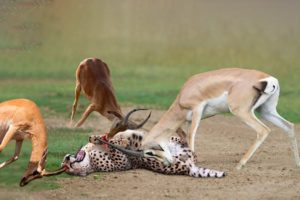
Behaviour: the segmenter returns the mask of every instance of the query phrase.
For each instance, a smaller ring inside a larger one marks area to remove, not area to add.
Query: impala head
[[[42,166],[38,163],[40,162],[29,162],[28,167],[23,176],[23,177],[20,182],[19,185],[22,187],[26,185],[31,181],[35,179],[42,178],[42,174],[41,176],[42,170]]]
[[[53,172],[48,172],[45,170],[45,166],[47,154],[48,152],[47,148],[46,148],[43,153],[41,160],[38,162],[29,162],[28,167],[23,176],[23,177],[20,182],[19,185],[22,187],[26,185],[31,181],[36,179],[41,178],[44,176],[50,176],[59,174],[65,171],[65,169],[61,168]]]
[[[129,120],[130,117],[134,112],[142,110],[148,110],[146,109],[134,109],[127,113],[128,114],[124,117],[122,116],[118,113],[114,111],[108,111],[109,114],[111,114],[115,115],[117,119],[113,122],[113,124],[110,129],[108,136],[108,139],[112,138],[115,135],[119,132],[125,131],[125,130],[129,129],[133,130],[137,129],[142,128],[144,124],[148,121],[151,115],[151,111],[149,114],[146,119],[139,124],[137,124]]]

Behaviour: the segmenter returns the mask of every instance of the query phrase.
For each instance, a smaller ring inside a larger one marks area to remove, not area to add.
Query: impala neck
[[[30,159],[30,162],[39,162],[41,159],[45,150],[47,147],[47,137],[45,127],[41,127],[41,128],[37,134],[32,135],[32,139],[31,137],[32,143],[32,151]]]
[[[31,175],[34,171],[39,169],[41,172],[45,167],[45,159],[43,159],[43,155],[45,151],[47,148],[47,138],[46,131],[44,125],[34,127],[36,128],[35,133],[39,133],[38,134],[34,134],[31,136],[32,144],[32,151],[29,163],[27,169],[24,174],[23,177],[27,177],[26,178]]]

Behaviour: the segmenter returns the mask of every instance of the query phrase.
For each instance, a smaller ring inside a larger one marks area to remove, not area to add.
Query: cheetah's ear
[[[82,144],[79,149],[77,151],[75,155],[77,155],[79,151],[80,151],[83,146]]]
[[[83,150],[79,150],[81,151],[78,151],[75,157],[76,158],[75,162],[82,162],[80,161],[84,160],[85,156],[86,156],[86,152]]]

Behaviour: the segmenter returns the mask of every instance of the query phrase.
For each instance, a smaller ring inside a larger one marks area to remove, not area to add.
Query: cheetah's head
[[[82,148],[74,155],[68,154],[64,156],[61,166],[65,168],[65,172],[71,175],[73,175],[86,176],[89,172],[90,166],[90,162],[89,157],[86,151]]]

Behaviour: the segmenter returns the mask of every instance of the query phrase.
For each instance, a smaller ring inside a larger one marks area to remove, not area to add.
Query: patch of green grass
[[[279,111],[288,119],[295,122],[300,122],[300,87],[298,83],[300,61],[299,57],[300,49],[300,27],[295,25],[297,21],[295,15],[299,17],[298,12],[293,13],[293,8],[298,7],[292,4],[277,3],[287,16],[276,21],[271,13],[276,7],[268,7],[269,12],[261,9],[262,3],[254,1],[247,6],[239,3],[234,4],[240,9],[233,9],[225,3],[202,3],[194,1],[189,4],[183,4],[179,1],[172,6],[162,3],[156,4],[146,1],[137,5],[129,2],[111,2],[106,4],[93,0],[88,4],[84,4],[80,1],[39,1],[38,5],[35,1],[26,1],[4,2],[0,16],[0,24],[2,28],[0,32],[0,100],[23,97],[33,99],[46,111],[53,111],[68,117],[70,112],[74,96],[75,76],[76,67],[81,60],[87,57],[99,57],[109,64],[118,98],[121,104],[142,105],[167,109],[175,98],[182,85],[188,77],[194,74],[223,67],[242,67],[259,69],[278,77],[281,83],[282,94],[279,105]],[[216,15],[215,8],[222,5],[223,10]],[[241,10],[239,19],[233,16],[237,10]],[[86,98],[81,98],[80,105],[87,104]],[[24,10],[24,2],[34,2],[30,4]],[[255,8],[249,13],[248,6]],[[77,15],[84,12],[90,15]],[[80,113],[85,105],[79,109]]]
[[[80,130],[66,129],[49,129],[48,132],[48,152],[47,160],[46,169],[50,171],[59,168],[62,160],[65,155],[69,153],[74,153],[83,145],[87,143],[88,136],[90,135],[90,131],[86,130],[84,131]],[[0,170],[0,186],[7,187],[17,187],[27,166],[30,157],[31,151],[31,144],[29,141],[25,141],[22,148],[21,154],[19,159],[10,165]],[[46,177],[30,182],[28,186],[25,187],[26,190],[33,191],[45,190],[58,188],[59,186],[56,181],[59,178],[66,178],[71,176],[65,175],[50,177]],[[4,150],[0,155],[1,162],[11,157],[15,146],[12,141]]]
[[[281,93],[278,110],[286,118],[294,122],[300,122],[300,86],[299,81],[300,67],[300,30],[299,21],[300,13],[297,9],[300,3],[295,1],[275,1],[271,4],[260,1],[243,2],[238,0],[234,4],[227,1],[191,1],[187,3],[179,0],[173,2],[161,1],[154,2],[145,0],[140,2],[128,1],[107,1],[90,0],[88,4],[80,0],[50,1],[17,0],[0,2],[0,101],[16,98],[28,98],[34,100],[41,107],[44,117],[51,115],[60,115],[68,119],[74,97],[75,71],[80,61],[88,57],[99,57],[109,64],[118,100],[123,105],[135,105],[167,109],[175,98],[186,79],[193,74],[225,67],[240,67],[258,69],[274,75],[280,80]],[[49,154],[47,167],[55,169],[59,165],[63,155],[73,151],[86,142],[87,133],[73,130],[49,129]],[[20,160],[7,168],[0,170],[0,185],[16,186],[26,167],[30,154],[30,144],[25,144]],[[42,179],[34,182],[27,187],[31,190],[49,189],[57,187],[56,177]],[[0,156],[1,161],[9,157],[14,148],[11,144]],[[88,103],[86,99],[82,97],[79,102],[79,113],[83,111]]]

